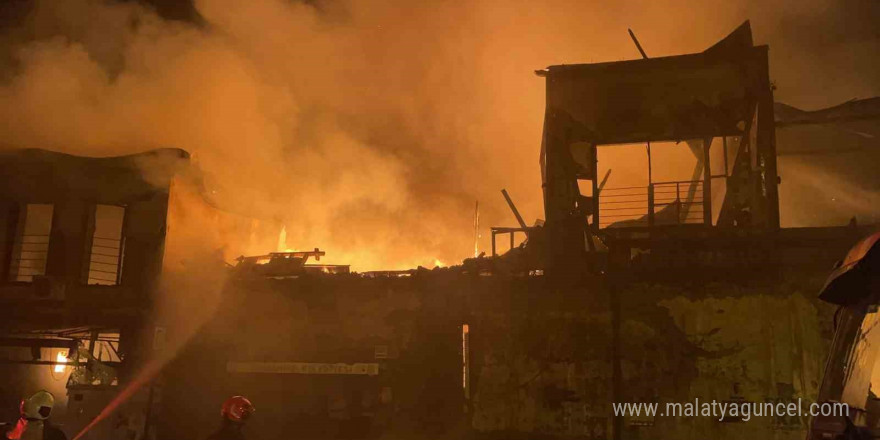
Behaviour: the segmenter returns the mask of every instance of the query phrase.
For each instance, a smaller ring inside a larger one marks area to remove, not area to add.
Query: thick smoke
[[[878,93],[877,69],[862,57],[877,51],[877,2],[826,0],[767,2],[535,1],[417,2],[397,0],[345,0],[302,3],[278,0],[201,0],[194,3],[199,20],[170,22],[142,4],[77,0],[36,3],[25,20],[8,30],[5,40],[12,67],[0,92],[3,141],[9,146],[47,148],[76,154],[116,155],[169,146],[189,150],[210,178],[211,189],[224,207],[285,224],[290,248],[326,248],[332,262],[351,263],[356,269],[399,268],[457,261],[473,252],[473,201],[480,200],[482,226],[515,224],[498,191],[506,186],[528,221],[542,216],[538,154],[543,112],[543,81],[531,72],[550,64],[621,60],[638,56],[625,31],[632,26],[650,56],[700,51],[726,35],[745,19],[751,18],[757,43],[770,43],[772,75],[778,86],[777,98],[798,106],[813,107]],[[265,252],[275,249],[241,249],[245,252]],[[485,232],[481,249],[489,244]]]

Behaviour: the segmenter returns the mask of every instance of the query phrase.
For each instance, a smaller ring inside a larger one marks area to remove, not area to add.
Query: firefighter
[[[221,407],[222,425],[216,432],[209,436],[207,440],[245,440],[242,431],[243,426],[256,409],[251,402],[246,398],[242,396],[233,396],[226,400]]]
[[[67,440],[67,438],[61,430],[50,424],[49,420],[54,404],[54,396],[47,391],[42,390],[21,401],[20,408],[20,417],[13,427],[5,433],[5,438],[11,440]]]

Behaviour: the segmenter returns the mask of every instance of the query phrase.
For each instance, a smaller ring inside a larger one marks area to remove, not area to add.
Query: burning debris
[[[317,247],[312,251],[301,251],[275,252],[258,256],[242,256],[237,259],[237,263],[233,268],[235,276],[242,278],[259,277],[280,279],[299,276],[303,274],[314,274],[318,273],[335,274],[350,274],[350,265],[307,264],[310,257],[318,261],[326,254]]]

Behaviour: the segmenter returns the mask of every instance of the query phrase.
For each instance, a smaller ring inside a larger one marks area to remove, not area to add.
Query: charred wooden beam
[[[0,347],[14,347],[37,348],[61,348],[76,349],[78,345],[77,341],[72,339],[46,338],[22,338],[7,337],[3,338],[0,338]]]
[[[528,227],[524,221],[514,203],[510,197],[506,189],[502,189],[501,191],[508,205],[516,218],[517,221],[521,228],[526,228]]]
[[[629,34],[631,38],[636,46],[638,50],[644,59],[648,59],[649,58],[646,54],[635,35],[631,29],[628,29]]]

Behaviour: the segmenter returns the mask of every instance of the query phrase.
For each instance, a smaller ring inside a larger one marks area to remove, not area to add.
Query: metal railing
[[[657,225],[700,224],[704,223],[704,198],[702,181],[673,181],[652,183],[647,186],[608,188],[602,190],[599,203],[599,228],[614,227],[643,227]]]
[[[603,188],[599,200],[599,226],[604,228],[616,223],[620,225],[637,226],[648,226],[649,186],[634,186],[630,187]]]
[[[33,281],[33,276],[45,275],[49,246],[50,235],[20,235],[17,240],[13,242],[13,251],[9,269],[9,281]]]
[[[703,195],[703,181],[676,181],[656,183],[652,184],[653,198],[651,207],[653,215],[653,224],[704,224]]]
[[[114,285],[119,284],[120,272],[124,250],[124,241],[120,239],[94,236],[92,243],[89,263],[88,284]]]

